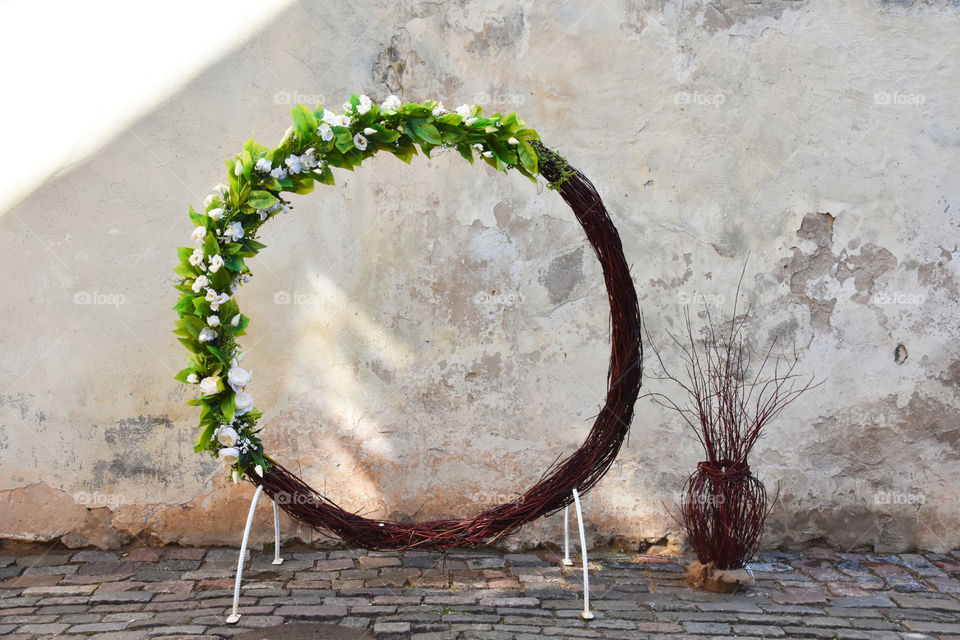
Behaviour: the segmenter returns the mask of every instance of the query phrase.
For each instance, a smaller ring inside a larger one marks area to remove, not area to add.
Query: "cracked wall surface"
[[[765,547],[822,541],[843,549],[950,549],[960,547],[960,506],[957,482],[960,394],[958,229],[960,129],[959,7],[953,2],[830,2],[826,0],[521,2],[406,1],[368,5],[297,3],[82,162],[59,171],[0,218],[5,300],[0,342],[0,538],[110,547],[129,542],[237,545],[251,492],[250,485],[233,486],[216,463],[192,453],[197,413],[185,404],[191,391],[172,380],[186,356],[172,334],[175,246],[188,243],[191,226],[185,212],[223,178],[222,161],[251,136],[272,145],[289,125],[289,106],[276,96],[308,95],[338,106],[353,92],[467,103],[518,113],[597,184],[620,231],[650,334],[671,358],[667,331],[677,332],[688,304],[696,321],[729,311],[744,263],[743,303],[754,310],[748,328],[753,345],[796,345],[802,370],[826,380],[771,424],[750,465],[779,496],[768,520]],[[406,166],[386,156],[294,203],[294,213],[271,222],[260,239],[270,247],[250,263],[255,279],[238,297],[252,324],[245,345],[268,451],[340,504],[380,519],[465,517],[522,493],[551,463],[579,447],[603,401],[608,363],[608,309],[599,265],[571,213],[551,190],[441,154]],[[585,499],[591,540],[634,549],[683,539],[668,511],[701,452],[679,419],[641,398],[629,442],[606,477]],[[531,524],[505,543],[512,546],[557,542],[562,528],[557,517]],[[311,541],[317,536],[285,520],[284,536]],[[253,538],[264,542],[270,534],[265,509]],[[646,391],[669,391],[661,382],[647,380]]]

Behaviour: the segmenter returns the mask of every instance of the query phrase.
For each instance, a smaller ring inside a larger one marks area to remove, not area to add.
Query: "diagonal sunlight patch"
[[[254,0],[169,0],[160,4],[104,0],[93,5],[62,0],[43,2],[13,0],[0,3],[0,22],[9,26],[0,42],[0,55],[5,62],[0,69],[0,83],[9,99],[5,100],[0,134],[8,149],[16,149],[16,158],[0,176],[0,216],[5,213],[57,171],[90,155],[158,104],[162,103],[213,63],[244,42],[289,6],[293,0],[266,2]]]

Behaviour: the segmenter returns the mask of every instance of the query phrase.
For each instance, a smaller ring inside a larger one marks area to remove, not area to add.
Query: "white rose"
[[[227,447],[219,450],[218,457],[221,461],[228,465],[232,465],[238,462],[239,458],[239,450],[234,447]]]
[[[253,409],[254,401],[251,395],[245,392],[241,391],[235,394],[235,413],[238,417],[244,415]]]
[[[205,226],[196,226],[191,236],[194,241],[201,242],[205,239],[207,232]]]
[[[190,264],[196,267],[205,268],[203,264],[204,254],[203,250],[200,248],[196,248],[192,254],[189,259]]]
[[[237,314],[231,319],[230,323],[233,327],[237,327],[238,326],[242,316],[242,314]]]
[[[242,163],[238,161],[237,163],[236,161],[234,172],[237,177],[241,176],[243,173],[244,168]]]
[[[482,154],[483,156],[488,158],[493,156],[493,153],[490,151],[486,151],[482,152]]]
[[[187,383],[192,384],[197,384],[199,379],[196,373],[192,373],[188,375],[186,379]]]
[[[208,217],[215,221],[218,221],[222,219],[224,214],[224,209],[219,207],[211,210],[207,212]]]
[[[220,318],[216,315],[212,315],[207,318],[207,324],[211,327],[216,327],[220,325]]]
[[[349,127],[350,123],[350,117],[346,115],[339,115],[335,116],[335,120],[333,124],[336,126]]]
[[[210,206],[213,202],[213,195],[211,194],[205,197],[203,202],[205,208]]]
[[[252,373],[238,366],[234,366],[229,370],[227,379],[230,386],[236,392],[242,391],[245,386],[252,380]]]
[[[267,173],[271,171],[271,163],[268,159],[264,157],[257,160],[255,165],[255,169],[260,172]]]
[[[356,109],[358,114],[362,115],[366,113],[370,110],[372,106],[372,102],[370,98],[366,95],[359,95],[359,103]]]
[[[263,470],[261,464],[260,466],[259,464],[255,466],[254,470],[257,475],[262,478],[264,474],[263,475]]]
[[[468,117],[470,114],[470,107],[466,103],[456,108],[456,113],[464,118]]]
[[[362,134],[358,133],[353,137],[353,142],[356,148],[362,151],[366,150],[368,142],[366,138]]]
[[[223,258],[219,255],[215,255],[210,258],[209,267],[209,271],[212,273],[216,273],[224,264]]]
[[[317,133],[324,142],[329,141],[333,139],[334,135],[330,126],[327,122],[323,122],[317,129]]]
[[[370,127],[366,127],[362,132],[366,135],[372,135],[378,132],[376,129]]]
[[[226,229],[224,231],[224,237],[230,238],[231,240],[235,242],[244,237],[244,230],[242,225],[238,220],[227,225]]]
[[[441,102],[436,105],[432,112],[433,117],[438,117],[443,114],[446,110]]]
[[[301,161],[299,156],[295,155],[291,155],[284,160],[290,174],[297,174],[301,173],[302,169]]]
[[[195,293],[199,293],[201,289],[205,288],[209,283],[209,279],[204,275],[199,275],[195,280],[192,286],[192,288]]]
[[[213,376],[209,377],[205,377],[199,384],[200,394],[205,396],[214,395],[219,392],[218,386],[219,378],[219,377]]]
[[[400,99],[396,95],[391,95],[382,103],[381,107],[385,110],[396,111],[401,105]]]
[[[281,167],[276,167],[269,173],[272,177],[278,180],[284,180],[287,176],[287,171]]]
[[[519,141],[514,137],[510,137],[508,140],[508,143],[513,146],[514,146],[518,145]]]
[[[337,121],[337,117],[336,113],[328,109],[325,109],[321,120],[325,123],[332,126],[336,125]]]
[[[238,433],[232,428],[227,426],[218,430],[217,439],[218,442],[225,447],[232,447],[236,442],[238,438]]]
[[[226,293],[218,294],[215,291],[209,290],[208,291],[207,299],[210,300],[210,293],[213,292],[213,299],[211,300],[210,305],[212,311],[217,311],[221,305],[225,304],[231,297]]]
[[[479,119],[475,117],[469,117],[464,120],[464,124],[469,127],[476,123]]]
[[[216,331],[209,327],[204,327],[201,331],[198,337],[198,341],[201,343],[210,342],[214,340],[218,335]]]

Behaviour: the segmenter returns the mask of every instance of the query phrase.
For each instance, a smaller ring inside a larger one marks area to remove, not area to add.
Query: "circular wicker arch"
[[[538,171],[569,205],[580,223],[601,264],[611,312],[611,350],[606,401],[585,441],[577,451],[545,472],[541,480],[515,500],[493,507],[470,519],[421,522],[403,522],[369,519],[343,509],[278,463],[262,476],[248,475],[250,481],[258,485],[292,518],[324,533],[341,539],[353,547],[370,549],[443,548],[475,545],[493,541],[540,517],[549,515],[572,503],[572,488],[584,493],[597,483],[613,462],[628,432],[641,384],[643,351],[638,300],[618,234],[594,185],[578,170],[571,167],[557,154],[538,141],[532,143],[538,157]]]

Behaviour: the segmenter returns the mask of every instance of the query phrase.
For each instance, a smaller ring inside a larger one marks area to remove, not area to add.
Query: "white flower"
[[[456,113],[462,117],[465,118],[469,116],[471,110],[469,106],[464,104],[456,108]]]
[[[476,123],[479,119],[475,117],[469,117],[464,120],[464,124],[469,127]]]
[[[240,280],[242,284],[246,284],[250,282],[252,278],[249,274],[243,274],[240,276]]]
[[[240,453],[238,449],[234,447],[227,447],[219,450],[218,456],[221,461],[228,465],[232,465],[238,462]]]
[[[217,311],[221,305],[226,303],[231,298],[227,293],[219,294],[212,289],[207,289],[206,300],[210,303],[211,311]]]
[[[299,156],[295,155],[291,155],[284,160],[290,174],[299,174],[302,170],[301,161]]]
[[[343,105],[342,109],[345,115],[353,112],[353,105],[349,102],[345,102]]]
[[[446,111],[441,101],[435,107],[432,112],[433,117],[438,117]]]
[[[199,343],[212,342],[218,335],[216,331],[209,327],[204,327],[201,331],[198,338]]]
[[[235,394],[235,413],[238,417],[244,415],[250,411],[253,407],[254,402],[252,396],[246,392],[240,391]]]
[[[317,133],[324,142],[329,141],[333,139],[334,135],[329,123],[325,121],[317,128]]]
[[[274,178],[278,180],[284,180],[287,176],[287,170],[281,167],[277,167],[271,170],[270,175]]]
[[[197,375],[196,373],[192,373],[188,375],[186,379],[187,383],[192,384],[197,384],[199,380]]]
[[[234,353],[234,357],[231,362],[231,366],[237,366],[237,363],[242,362],[245,357],[246,353],[243,349],[237,346]]]
[[[325,108],[323,115],[321,119],[322,122],[332,126],[337,123],[337,114],[331,110]]]
[[[513,146],[514,146],[518,145],[519,141],[514,137],[510,137],[508,140],[508,143]]]
[[[225,198],[229,192],[229,186],[219,183],[212,188],[218,192],[221,198]]]
[[[258,465],[255,466],[254,470],[257,475],[262,478],[264,474],[263,471],[262,466],[258,464]]]
[[[239,290],[241,285],[239,277],[236,277],[231,281],[230,288],[231,293],[235,293]]]
[[[271,171],[271,163],[268,159],[264,157],[257,160],[254,168],[258,171],[263,173],[267,173]]]
[[[219,255],[215,255],[210,259],[209,266],[209,271],[212,273],[216,273],[220,268],[224,266],[223,258]]]
[[[362,134],[358,133],[353,137],[353,142],[356,148],[362,151],[366,150],[368,142],[366,138]]]
[[[488,151],[490,150],[482,152],[482,154],[483,156],[489,158],[493,156],[493,155],[492,151]]]
[[[219,391],[218,387],[219,377],[212,376],[210,377],[205,377],[199,384],[199,390],[203,396],[215,395]]]
[[[242,162],[237,161],[235,165],[235,167],[234,172],[237,177],[241,176],[243,173],[244,168]]]
[[[203,242],[206,236],[207,232],[205,226],[197,226],[194,230],[191,237],[194,241],[199,242]]]
[[[391,111],[395,111],[400,108],[401,104],[400,99],[394,95],[390,95],[381,105],[382,109]]]
[[[227,225],[226,229],[224,231],[224,237],[229,238],[235,242],[244,237],[244,230],[242,225],[238,220]]]
[[[219,207],[210,210],[206,213],[212,220],[217,221],[221,220],[224,214],[224,209]]]
[[[350,117],[346,115],[339,115],[335,116],[333,125],[338,126],[345,127],[349,127],[350,123]]]
[[[365,114],[371,109],[372,105],[371,99],[366,95],[359,95],[359,103],[356,109],[357,113],[361,115]]]
[[[235,391],[242,391],[247,384],[252,380],[252,372],[246,370],[238,366],[232,366],[228,373],[227,380],[231,387]]]
[[[376,129],[370,127],[366,127],[362,132],[366,135],[372,135],[378,132]]]
[[[199,293],[201,289],[205,288],[209,284],[209,280],[206,275],[201,275],[197,277],[192,286],[192,288],[195,293]]]
[[[237,432],[232,428],[228,426],[225,426],[218,429],[217,438],[218,442],[225,447],[232,447],[236,442],[238,438]]]
[[[211,194],[206,196],[203,202],[205,208],[210,206],[213,202],[213,195]]]
[[[233,327],[237,327],[242,317],[242,314],[237,314],[231,319],[230,323]]]
[[[306,152],[299,157],[300,162],[304,170],[308,170],[312,169],[317,166],[318,162],[315,155],[315,149],[309,148]]]
[[[211,327],[216,327],[220,325],[220,320],[218,315],[212,315],[207,318],[207,324]]]
[[[203,264],[204,253],[202,248],[196,248],[192,254],[189,259],[190,264],[196,267],[205,268]]]

